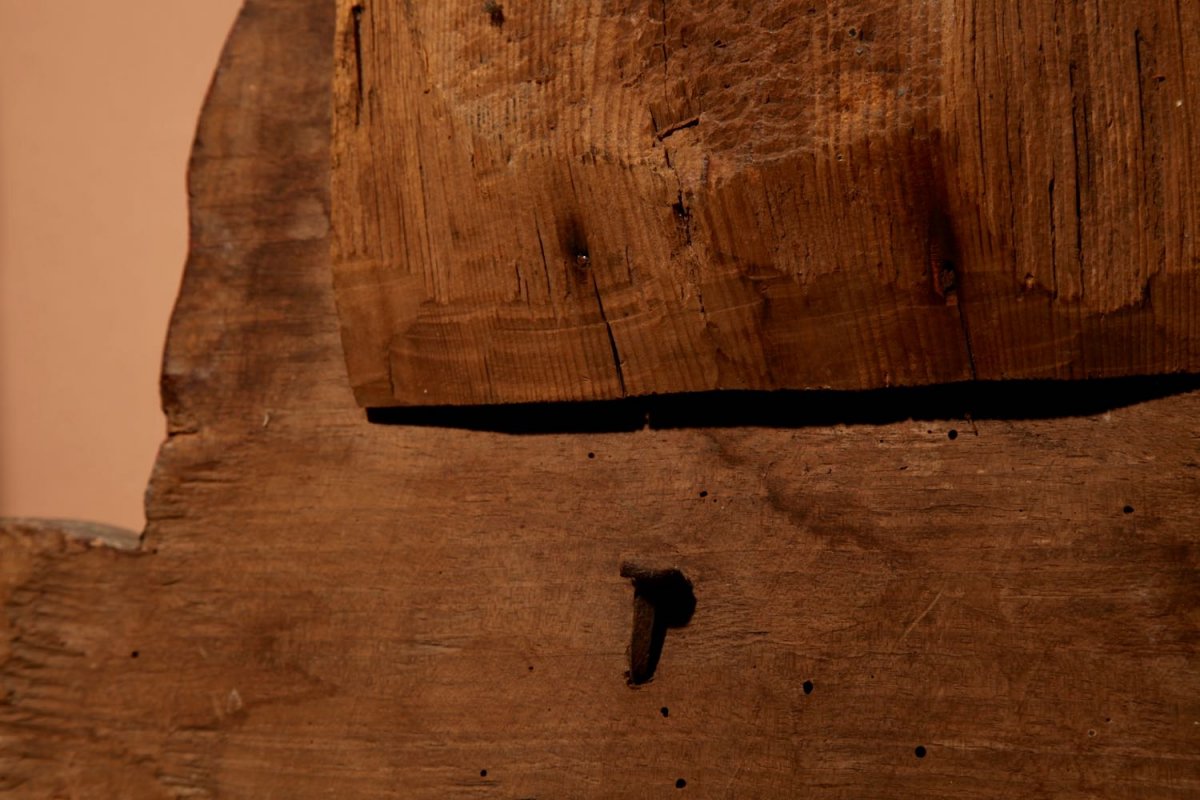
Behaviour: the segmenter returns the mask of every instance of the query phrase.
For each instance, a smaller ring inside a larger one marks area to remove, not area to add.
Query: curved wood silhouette
[[[192,248],[164,359],[163,396],[169,431],[147,492],[148,526],[139,548],[102,532],[0,524],[0,791],[13,798],[642,798],[655,796],[945,798],[974,797],[1185,798],[1200,792],[1197,758],[1200,468],[1196,454],[1200,393],[1184,393],[1080,417],[944,420],[941,409],[878,424],[656,428],[519,435],[446,426],[371,425],[348,387],[329,275],[328,166],[334,8],[325,0],[249,0],[226,48],[200,125],[191,170]],[[696,606],[689,625],[671,630],[652,682],[630,689],[630,582],[619,573],[624,562],[676,568],[693,584]]]

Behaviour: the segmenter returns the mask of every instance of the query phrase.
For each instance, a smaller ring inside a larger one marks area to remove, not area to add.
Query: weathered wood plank
[[[150,487],[145,545],[134,554],[23,533],[0,543],[7,653],[0,665],[0,784],[10,797],[247,798],[874,797],[1192,798],[1200,791],[1200,593],[1196,523],[1200,497],[1200,393],[1181,394],[1078,418],[939,420],[944,406],[899,405],[889,423],[793,426],[804,410],[764,426],[641,428],[522,436],[457,427],[368,424],[347,387],[329,277],[326,186],[333,9],[325,0],[250,0],[228,45],[202,122],[192,166],[193,247],[164,362],[164,399],[170,430]],[[689,625],[669,631],[654,681],[634,690],[626,682],[633,607],[622,563],[677,566],[694,585],[697,605]],[[1012,398],[1027,412],[1039,398]]]
[[[981,379],[1094,377],[1200,370],[1197,317],[1200,114],[1200,9],[1194,3],[1030,0],[808,0],[510,3],[339,0],[333,190],[335,276],[350,375],[359,403],[369,406],[492,403],[593,399],[708,389],[868,388]]]

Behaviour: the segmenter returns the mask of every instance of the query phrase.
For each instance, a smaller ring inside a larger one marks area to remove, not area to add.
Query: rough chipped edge
[[[0,532],[40,536],[58,534],[84,543],[91,547],[104,547],[125,552],[135,552],[141,549],[142,538],[141,534],[128,529],[101,523],[65,519],[0,517]]]

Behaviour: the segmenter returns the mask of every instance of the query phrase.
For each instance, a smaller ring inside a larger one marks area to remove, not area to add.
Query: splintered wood
[[[351,380],[360,404],[371,406],[591,399],[718,388],[861,388],[981,379],[1095,377],[1200,370],[1196,174],[1200,167],[1200,3],[1015,0],[802,0],[589,0],[585,2],[338,0],[332,204],[336,289]]]

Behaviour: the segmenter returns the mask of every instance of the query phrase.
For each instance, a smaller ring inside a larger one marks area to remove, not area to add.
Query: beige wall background
[[[198,112],[223,42],[241,0],[85,0],[0,0],[0,515],[81,518],[142,529],[142,496],[165,425],[159,404],[157,382],[166,326],[185,260],[187,227],[185,168]]]

